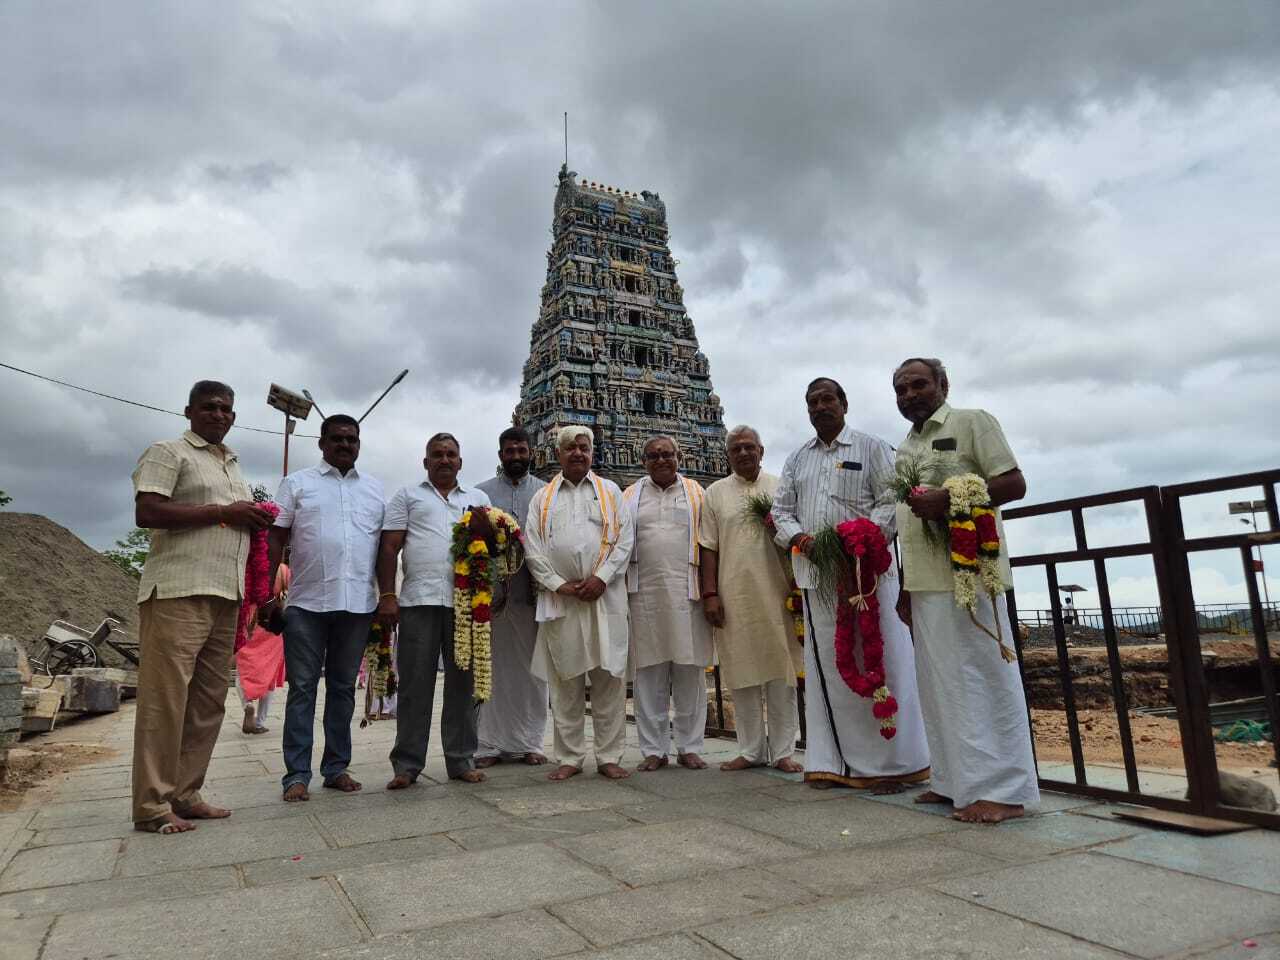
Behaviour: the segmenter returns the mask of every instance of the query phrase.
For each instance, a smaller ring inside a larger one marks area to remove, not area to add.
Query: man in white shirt
[[[630,776],[620,764],[625,744],[625,689],[629,657],[628,607],[624,573],[633,544],[633,528],[617,485],[591,472],[593,444],[590,428],[569,425],[557,433],[557,453],[562,470],[531,501],[525,527],[527,563],[541,590],[537,602],[538,636],[532,666],[534,675],[549,682],[557,768],[548,778],[559,782],[581,773],[586,757],[585,728],[585,688],[590,679],[594,749],[598,773],[613,780]]]
[[[492,625],[492,697],[479,708],[477,766],[483,768],[505,760],[520,760],[533,766],[548,762],[543,750],[548,709],[548,689],[546,681],[533,676],[530,667],[537,637],[535,613],[536,591],[527,566],[523,566],[504,587],[505,596],[495,598],[495,614]],[[523,529],[531,499],[546,483],[529,472],[531,453],[528,432],[515,425],[501,432],[499,439],[500,468],[497,475],[476,485],[488,495],[493,505],[511,514]],[[505,601],[500,609],[496,606],[499,599]]]
[[[386,784],[389,790],[404,789],[416,781],[426,763],[438,665],[443,656],[445,678],[441,736],[448,777],[469,782],[481,782],[486,776],[475,768],[474,757],[477,747],[476,706],[473,697],[473,674],[456,666],[453,651],[453,562],[449,553],[454,526],[470,506],[488,506],[490,501],[482,491],[456,483],[462,464],[459,442],[449,433],[438,433],[427,441],[425,463],[427,481],[396,491],[387,507],[377,565],[380,594],[377,613],[384,630],[399,625],[397,731],[390,757],[394,777]],[[404,575],[398,598],[395,591],[397,559],[403,550]]]
[[[286,544],[290,546],[292,579],[284,622],[284,649],[289,687],[283,737],[285,773],[282,779],[285,802],[309,800],[314,716],[319,679],[323,671],[326,693],[323,721],[325,744],[321,764],[322,785],[350,793],[362,788],[347,772],[351,757],[351,727],[358,670],[367,643],[376,603],[374,569],[384,510],[384,489],[377,479],[359,472],[355,466],[360,447],[359,423],[342,414],[326,417],[321,428],[322,464],[293,473],[283,479],[275,499],[280,511],[269,534],[269,560],[272,583]]]
[[[900,793],[904,784],[921,782],[929,778],[929,756],[920,709],[910,634],[895,613],[899,587],[893,566],[880,578],[876,593],[879,602],[885,683],[898,704],[896,735],[884,740],[870,698],[857,695],[836,668],[834,647],[837,615],[834,597],[822,596],[809,557],[816,533],[850,519],[870,518],[890,543],[895,535],[895,503],[886,483],[893,473],[892,449],[884,440],[849,428],[844,421],[849,407],[843,388],[831,378],[817,378],[806,388],[806,405],[816,436],[790,455],[784,465],[772,507],[779,545],[800,551],[792,555],[796,583],[803,591],[807,631],[805,657],[806,685],[806,782],[817,788],[840,786],[871,789],[875,793]],[[861,640],[856,643],[856,661],[862,663]]]
[[[673,733],[678,764],[690,769],[704,769],[708,764],[699,756],[703,748],[707,703],[705,668],[712,663],[712,644],[709,626],[700,609],[698,533],[704,496],[701,486],[678,473],[678,447],[671,437],[657,436],[647,440],[641,455],[648,475],[627,488],[622,498],[635,529],[635,543],[627,573],[633,654],[635,662],[634,701],[636,728],[643,757],[637,769],[647,773],[666,766]]]

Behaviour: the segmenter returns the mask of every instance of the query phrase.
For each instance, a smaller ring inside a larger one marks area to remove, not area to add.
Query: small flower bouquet
[[[938,486],[944,465],[937,456],[930,454],[899,454],[895,461],[895,472],[886,485],[893,495],[896,502],[905,504],[912,495],[917,494],[930,487]],[[922,520],[926,542],[935,547],[947,546],[948,526],[940,521]]]

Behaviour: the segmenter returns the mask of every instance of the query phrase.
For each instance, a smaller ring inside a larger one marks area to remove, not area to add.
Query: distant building
[[[656,434],[670,434],[679,444],[684,474],[706,483],[728,474],[722,406],[710,382],[708,358],[700,351],[669,248],[665,205],[656,192],[631,193],[599,184],[576,181],[577,173],[562,165],[554,206],[553,237],[539,315],[532,328],[530,354],[524,368],[520,400],[512,419],[529,430],[534,442],[534,471],[545,478],[556,472],[555,430],[573,422],[591,426],[595,436],[595,469],[624,486],[644,473],[640,456],[645,440]]]

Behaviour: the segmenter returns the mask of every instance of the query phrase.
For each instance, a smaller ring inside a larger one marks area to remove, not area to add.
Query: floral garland
[[[454,526],[450,552],[453,560],[454,662],[460,669],[473,671],[476,701],[487,701],[492,693],[491,652],[493,597],[499,582],[515,574],[523,561],[523,538],[517,521],[510,514],[492,507],[475,506],[468,509]]]
[[[268,528],[251,531],[249,552],[245,572],[245,595],[239,609],[234,644],[236,652],[247,643],[251,616],[256,612],[256,608],[271,599],[273,585],[271,581],[268,548]],[[273,521],[279,514],[279,506],[268,499],[254,504],[257,508],[270,516]]]
[[[803,597],[802,593],[793,580],[790,580],[790,590],[785,601],[785,607],[792,619],[794,635],[798,642],[803,646],[805,635],[805,622],[803,610]]]
[[[367,681],[365,715],[360,724],[362,728],[379,718],[386,700],[395,696],[398,686],[392,655],[391,632],[383,630],[380,624],[374,623],[371,627],[370,634],[364,656],[364,663]],[[372,706],[375,698],[379,700],[379,710],[375,711]]]
[[[864,517],[836,525],[835,532],[847,557],[852,561],[852,570],[837,580],[837,609],[835,639],[835,664],[843,680],[859,696],[873,699],[872,712],[880,725],[879,734],[887,740],[895,737],[898,703],[887,688],[884,664],[884,643],[880,627],[880,607],[876,591],[879,579],[891,566],[892,558],[882,532],[874,522]],[[863,667],[859,670],[854,650],[856,634],[861,636]]]
[[[947,479],[943,485],[950,497],[948,512],[950,556],[954,579],[954,594],[957,605],[967,610],[973,623],[997,641],[1004,662],[1013,663],[1016,659],[1016,653],[1005,644],[996,607],[997,598],[1005,592],[999,565],[1000,543],[995,514],[986,481],[978,475],[970,473]],[[979,622],[976,616],[979,584],[992,603],[995,633]]]

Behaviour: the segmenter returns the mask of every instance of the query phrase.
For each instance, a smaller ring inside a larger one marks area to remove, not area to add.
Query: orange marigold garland
[[[986,481],[978,475],[970,473],[950,478],[942,484],[949,494],[949,550],[954,579],[955,603],[968,611],[972,622],[996,641],[1004,662],[1012,663],[1017,659],[1014,650],[1005,644],[996,605],[1005,588],[999,566],[1000,542],[996,518]],[[991,600],[994,625],[994,632],[977,620],[977,611],[979,587]]]
[[[451,547],[454,577],[453,603],[454,613],[454,661],[459,668],[474,672],[474,696],[477,701],[488,701],[492,692],[491,645],[494,591],[500,580],[507,579],[517,572],[523,560],[523,537],[515,517],[496,508],[475,506],[468,509],[454,526]]]

